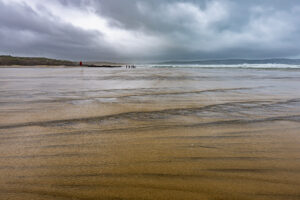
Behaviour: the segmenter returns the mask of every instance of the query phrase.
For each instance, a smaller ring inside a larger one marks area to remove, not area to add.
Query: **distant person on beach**
[[[129,69],[133,69],[137,67],[134,65],[126,65],[126,70],[128,68]]]

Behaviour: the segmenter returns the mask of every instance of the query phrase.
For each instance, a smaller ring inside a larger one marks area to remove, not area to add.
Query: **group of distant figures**
[[[126,65],[126,69],[133,69],[137,67],[134,65]]]

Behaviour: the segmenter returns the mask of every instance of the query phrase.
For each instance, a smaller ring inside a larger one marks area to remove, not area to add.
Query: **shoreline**
[[[34,65],[30,66],[18,65],[12,65],[8,66],[4,65],[6,66],[0,66],[0,68],[76,68],[81,66],[74,66],[76,65],[72,66],[56,65]]]
[[[98,66],[82,66],[76,65],[72,66],[60,65],[34,65],[30,66],[32,65],[27,66],[23,65],[12,65],[8,66],[4,65],[5,66],[0,66],[0,68],[120,68],[125,67],[121,65],[121,66],[108,65]]]
[[[115,70],[76,69],[80,66],[68,66],[66,70],[63,65],[54,67],[48,66],[41,68],[22,69],[14,68],[0,70],[1,85],[0,108],[0,187],[11,193],[0,193],[0,197],[29,200],[45,198],[45,194],[52,194],[46,199],[53,200],[58,198],[89,199],[106,199],[111,196],[121,199],[177,200],[184,199],[220,199],[222,194],[222,199],[262,199],[261,194],[273,194],[262,198],[268,200],[282,199],[282,196],[297,200],[300,181],[299,167],[300,137],[299,133],[300,125],[300,71],[240,70],[179,68],[175,70],[158,68],[152,71],[145,67],[138,70]],[[26,197],[20,191],[29,191]],[[42,194],[40,198],[35,195]]]

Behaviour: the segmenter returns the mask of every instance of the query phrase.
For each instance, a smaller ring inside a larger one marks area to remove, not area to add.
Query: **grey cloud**
[[[0,53],[6,54],[32,56],[49,56],[58,58],[78,60],[83,59],[94,59],[96,55],[100,55],[104,58],[111,59],[116,56],[116,53],[106,45],[105,41],[101,41],[101,33],[94,31],[86,31],[66,23],[61,22],[53,16],[49,17],[50,18],[41,17],[26,4],[20,5],[6,5],[0,1],[0,7],[2,12],[0,12]],[[95,45],[96,39],[98,43],[102,43],[102,45]]]
[[[295,57],[300,56],[300,21],[300,2],[296,0],[283,1],[279,0],[255,0],[251,1],[245,0],[153,0],[149,1],[133,0],[94,0],[59,0],[53,1],[62,6],[69,9],[78,9],[88,13],[91,7],[99,19],[105,19],[112,30],[124,31],[124,40],[126,40],[126,34],[133,37],[127,43],[128,48],[122,46],[118,47],[117,41],[108,40],[106,30],[87,30],[62,21],[47,9],[47,2],[40,8],[45,10],[46,16],[40,16],[27,4],[5,3],[0,0],[0,53],[9,53],[50,56],[59,58],[97,60],[113,60],[128,61],[188,59],[192,60],[214,58],[257,58],[280,57]],[[145,43],[135,43],[133,38],[146,38]]]

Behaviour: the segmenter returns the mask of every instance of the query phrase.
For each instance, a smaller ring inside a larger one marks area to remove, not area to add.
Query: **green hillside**
[[[0,65],[4,66],[5,64],[6,66],[15,65],[31,66],[40,65],[48,65],[52,66],[59,65],[70,66],[79,65],[75,62],[63,60],[59,60],[46,58],[38,57],[22,57],[4,56],[0,56]]]

